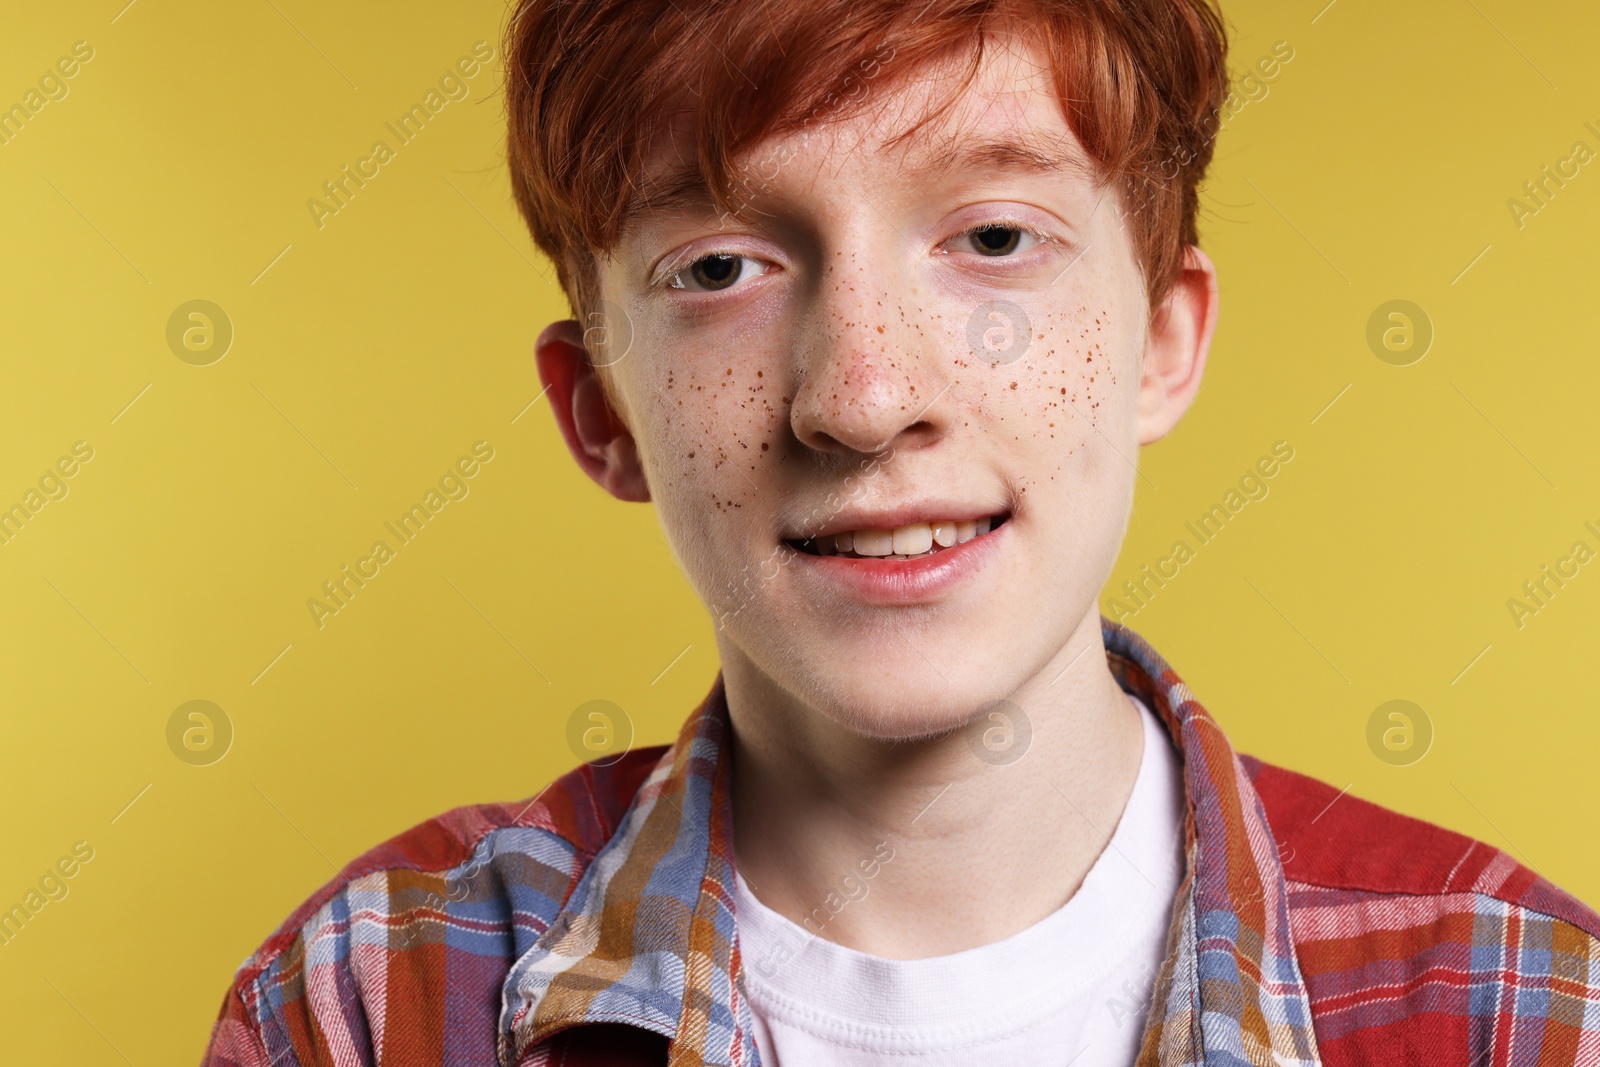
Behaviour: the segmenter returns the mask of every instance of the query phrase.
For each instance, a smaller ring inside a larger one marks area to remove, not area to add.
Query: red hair
[[[1211,158],[1227,81],[1225,28],[1212,0],[925,0],[724,0],[520,0],[506,28],[508,155],[515,199],[539,248],[550,258],[576,315],[598,308],[597,256],[610,253],[652,194],[642,167],[656,138],[685,121],[696,134],[698,183],[721,209],[736,213],[744,204],[732,175],[736,159],[759,142],[853,110],[874,94],[850,89],[877,78],[873,92],[930,64],[970,55],[965,84],[979,68],[986,38],[1008,23],[1032,29],[1047,60],[1062,114],[1107,185],[1117,182],[1153,313],[1180,273],[1186,245],[1196,244],[1197,189]]]

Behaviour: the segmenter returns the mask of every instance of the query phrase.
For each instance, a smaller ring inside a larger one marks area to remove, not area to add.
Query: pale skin
[[[903,147],[880,145],[954,90],[943,70],[873,87],[873,107],[765,145],[756,215],[730,220],[709,203],[642,216],[600,266],[603,298],[632,325],[628,354],[597,371],[575,319],[550,324],[537,341],[537,363],[566,443],[582,470],[620,501],[653,501],[670,544],[713,617],[734,734],[735,860],[757,897],[781,914],[848,948],[900,960],[958,952],[1014,935],[1066,903],[1103,849],[1132,789],[1143,747],[1140,719],[1105,664],[1097,598],[1117,555],[1131,509],[1138,447],[1165,437],[1194,399],[1218,313],[1216,269],[1193,247],[1170,294],[1152,309],[1118,194],[1080,166],[1050,172],[980,160],[931,171],[979,142],[1023,137],[1085,160],[1049,89],[1042,57],[1024,40],[990,47],[979,73],[947,116]],[[958,503],[1009,515],[983,565],[949,588],[912,604],[867,604],[792,556],[786,537],[842,489],[864,508]],[[980,305],[996,299],[1022,306],[1032,331],[1023,357],[1001,364],[974,357],[966,327]],[[1023,709],[1033,734],[1022,758],[998,763],[974,755],[980,708],[1002,698]],[[1020,236],[999,256],[961,231],[996,220]],[[715,289],[683,259],[722,255]],[[682,137],[656,154],[664,167],[694,155]],[[881,841],[895,851],[867,882],[859,875]],[[648,285],[663,266],[674,267],[678,285]],[[856,895],[847,908],[814,909]]]

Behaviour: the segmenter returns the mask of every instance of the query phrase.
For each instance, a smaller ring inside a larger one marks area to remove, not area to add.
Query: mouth
[[[898,561],[911,561],[932,558],[990,534],[1009,521],[1010,514],[1004,512],[974,520],[942,520],[915,523],[895,528],[865,528],[800,539],[785,539],[784,543],[801,553],[813,556],[836,556],[844,558]]]

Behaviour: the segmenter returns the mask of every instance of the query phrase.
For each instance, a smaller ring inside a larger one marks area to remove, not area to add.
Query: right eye
[[[749,270],[746,266],[765,263],[753,257],[730,253],[713,253],[696,259],[668,276],[667,287],[687,291],[710,292],[726,290],[745,279],[760,276],[765,270]]]

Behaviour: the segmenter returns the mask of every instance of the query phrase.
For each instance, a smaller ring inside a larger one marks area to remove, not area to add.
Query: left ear
[[[1188,409],[1200,385],[1218,315],[1219,301],[1216,268],[1208,256],[1196,246],[1186,246],[1183,270],[1151,322],[1143,360],[1137,410],[1139,445],[1151,444],[1165,436]]]

